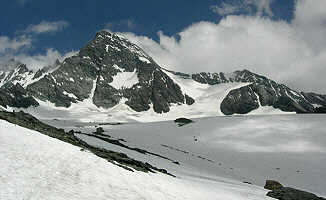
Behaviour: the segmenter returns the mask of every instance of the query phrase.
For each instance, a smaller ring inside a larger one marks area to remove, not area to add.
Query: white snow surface
[[[104,127],[105,133],[113,137],[125,140],[124,144],[131,147],[135,147],[164,156],[181,163],[177,165],[161,158],[142,154],[110,144],[98,139],[83,135],[77,135],[81,139],[94,146],[111,149],[128,154],[131,157],[163,168],[180,177],[199,177],[213,181],[230,183],[247,181],[259,186],[264,186],[266,180],[276,180],[287,186],[311,192],[326,197],[326,173],[325,169],[326,161],[326,136],[324,128],[326,121],[326,115],[250,115],[228,116],[194,119],[194,123],[179,127],[172,121],[145,123],[130,123],[119,125],[104,125],[85,123],[73,123],[66,121],[46,121],[68,130],[73,129],[88,133],[94,132],[97,126]]]
[[[155,199],[170,200],[201,199],[242,200],[254,200],[271,199],[264,196],[267,191],[255,186],[233,182],[223,182],[192,176],[184,176],[176,178],[158,173],[131,172],[110,163],[98,157],[87,151],[80,151],[80,148],[71,145],[30,130],[0,120],[0,159],[2,163],[0,170],[0,199],[10,200],[25,199],[73,200],[88,199],[106,200],[111,199]]]
[[[139,82],[139,80],[137,74],[136,69],[132,72],[127,72],[123,70],[120,72],[119,72],[114,76],[113,77],[113,81],[110,83],[109,84],[113,87],[117,89],[127,88],[131,88],[131,87]],[[119,69],[121,69],[120,67]]]
[[[151,63],[147,58],[140,56],[139,59],[143,62],[150,64]]]

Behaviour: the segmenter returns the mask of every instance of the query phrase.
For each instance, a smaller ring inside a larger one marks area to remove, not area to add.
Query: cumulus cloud
[[[4,36],[0,36],[0,54],[2,54],[8,52],[16,51],[24,47],[26,47],[30,46],[32,41],[30,38],[24,37],[14,38],[12,39],[8,37]]]
[[[252,6],[256,9],[258,17],[259,16],[263,16],[263,14],[264,14],[271,17],[273,16],[273,13],[270,6],[273,0],[247,0],[243,1],[236,1],[228,3],[223,2],[219,5],[213,5],[210,7],[211,11],[222,16],[233,14],[239,12],[243,12],[252,13],[253,11]]]
[[[293,20],[289,23],[284,21],[274,21],[270,19],[257,16],[228,16],[222,19],[219,23],[201,22],[191,25],[177,35],[181,37],[178,41],[175,37],[166,36],[162,31],[158,32],[159,42],[154,41],[150,38],[143,36],[138,36],[132,33],[124,33],[125,36],[140,46],[147,52],[162,66],[176,71],[193,72],[207,71],[214,72],[228,72],[240,69],[246,68],[254,72],[262,74],[292,87],[306,91],[312,91],[326,93],[326,80],[323,78],[326,73],[326,9],[326,1],[322,0],[298,0],[296,5],[295,16]],[[266,4],[262,3],[261,8],[266,9]]]
[[[67,22],[63,21],[51,22],[43,21],[39,24],[35,25],[30,25],[25,31],[17,32],[23,34],[14,38],[10,38],[6,36],[0,36],[0,71],[2,66],[3,68],[9,60],[13,59],[22,63],[26,64],[29,69],[33,70],[37,70],[46,66],[53,65],[57,59],[60,61],[77,53],[76,51],[72,51],[67,53],[61,53],[49,47],[44,54],[31,55],[27,53],[31,50],[33,44],[37,39],[38,34],[54,32],[58,31],[68,26]]]
[[[65,21],[55,21],[53,22],[43,21],[38,24],[34,25],[29,25],[25,31],[27,33],[41,34],[46,33],[56,32],[61,30],[69,26],[69,23]]]
[[[222,16],[235,13],[240,11],[241,7],[236,5],[230,4],[228,4],[224,2],[222,2],[223,3],[219,6],[215,5],[212,5],[210,8],[212,11],[213,12]]]
[[[66,58],[70,57],[78,53],[78,51],[71,51],[63,54],[58,51],[51,48],[48,48],[44,54],[41,54],[31,55],[23,53],[15,54],[9,54],[3,57],[0,57],[0,71],[2,65],[8,62],[8,60],[13,59],[22,63],[26,64],[27,67],[31,70],[36,71],[41,68],[54,65],[57,60],[61,62]]]
[[[61,62],[66,58],[70,57],[78,53],[76,52],[78,51],[72,51],[62,54],[58,51],[51,48],[49,49],[47,49],[45,54],[30,55],[26,54],[21,54],[13,56],[14,59],[21,62],[22,63],[26,64],[30,70],[34,70],[35,71],[44,67],[53,65],[58,60]]]
[[[264,15],[262,14],[264,13],[270,16],[273,16],[273,14],[270,6],[273,1],[274,0],[249,0],[245,1],[249,6],[250,4],[256,6],[257,10],[257,14],[260,16]]]

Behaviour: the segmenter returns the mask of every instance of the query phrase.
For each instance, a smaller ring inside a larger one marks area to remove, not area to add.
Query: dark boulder
[[[185,118],[178,118],[175,120],[173,121],[178,124],[179,128],[181,126],[184,126],[185,125],[193,122],[193,120]]]
[[[272,180],[267,180],[264,187],[265,189],[272,190],[283,188],[283,185],[276,181]]]
[[[277,199],[282,200],[325,200],[324,198],[320,197],[317,196],[311,193],[287,187],[281,187],[283,188],[276,189],[267,193],[267,196]]]
[[[103,128],[102,127],[98,127],[97,129],[96,127],[96,132],[93,133],[96,134],[100,134],[100,135],[104,133],[105,132]]]
[[[185,93],[185,97],[186,103],[187,105],[191,105],[195,103],[195,100],[186,94]]]

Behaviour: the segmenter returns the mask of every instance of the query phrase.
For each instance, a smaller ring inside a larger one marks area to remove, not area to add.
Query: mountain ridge
[[[152,109],[158,114],[169,113],[174,106],[188,106],[187,110],[197,106],[199,112],[203,112],[213,109],[225,115],[240,114],[246,114],[259,108],[267,106],[286,112],[307,113],[318,113],[326,104],[326,96],[321,94],[298,92],[284,85],[245,69],[229,73],[215,73],[203,72],[191,74],[171,71],[160,66],[145,52],[139,47],[122,36],[105,31],[99,31],[94,38],[75,55],[65,59],[62,63],[58,62],[53,66],[42,69],[36,72],[29,71],[25,64],[18,63],[14,70],[0,72],[0,93],[7,94],[0,97],[0,106],[7,107],[27,108],[31,106],[38,107],[39,101],[50,102],[57,107],[69,108],[73,104],[89,99],[98,108],[110,109],[116,107],[122,102],[135,112],[146,112]],[[216,97],[212,94],[204,101],[205,95],[216,89]],[[204,108],[207,104],[211,107],[200,110],[200,106]],[[213,102],[220,99],[215,108]],[[15,102],[16,96],[21,98]],[[202,92],[205,87],[206,93]],[[197,88],[192,89],[192,85]],[[20,91],[15,93],[10,91]],[[203,94],[198,97],[198,93]]]

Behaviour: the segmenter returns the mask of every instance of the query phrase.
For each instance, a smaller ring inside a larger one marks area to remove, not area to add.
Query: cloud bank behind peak
[[[218,23],[207,22],[203,21],[192,25],[188,27],[178,34],[179,38],[165,35],[162,31],[158,32],[159,42],[145,36],[139,36],[132,33],[123,33],[128,39],[142,47],[147,52],[161,65],[172,70],[188,72],[199,72],[203,71],[216,72],[222,71],[227,72],[245,68],[267,76],[297,89],[326,93],[326,79],[323,78],[326,73],[326,9],[326,1],[322,0],[298,0],[296,3],[295,18],[290,22],[282,21],[274,21],[269,18],[257,16],[231,15],[225,17]]]

